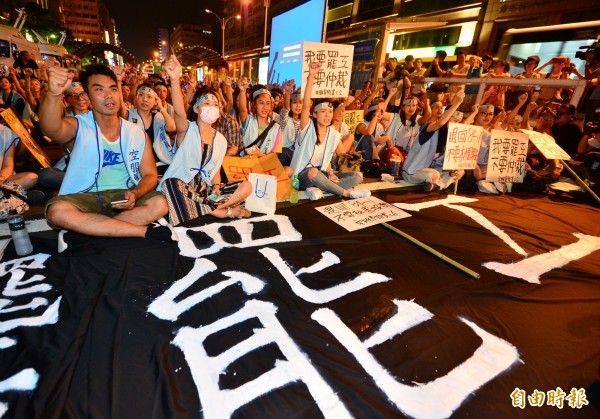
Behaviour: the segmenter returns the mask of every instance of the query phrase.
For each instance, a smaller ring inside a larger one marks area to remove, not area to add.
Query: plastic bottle
[[[32,253],[33,249],[25,223],[23,215],[18,213],[14,210],[10,210],[10,214],[7,220],[17,255],[21,256],[25,256]]]
[[[298,176],[296,175],[295,174],[292,180],[292,184],[290,193],[289,202],[294,204],[298,202],[299,181]]]

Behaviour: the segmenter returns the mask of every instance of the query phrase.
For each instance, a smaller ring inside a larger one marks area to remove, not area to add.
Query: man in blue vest
[[[158,182],[156,166],[149,138],[141,128],[119,117],[121,95],[114,72],[105,65],[92,65],[80,74],[80,81],[92,106],[92,111],[81,115],[62,117],[62,94],[72,83],[72,73],[56,65],[52,65],[47,69],[49,78],[49,90],[40,110],[40,124],[45,134],[58,143],[65,143],[75,138],[69,165],[58,196],[50,201],[46,208],[46,216],[49,224],[55,227],[89,236],[118,237],[143,237],[171,242],[177,239],[169,227],[155,222],[169,212],[165,197],[155,190]],[[66,238],[78,236],[61,232],[59,239],[59,249],[69,242]]]

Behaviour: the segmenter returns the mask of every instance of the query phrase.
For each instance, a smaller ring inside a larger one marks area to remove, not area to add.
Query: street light
[[[225,28],[227,24],[230,20],[234,18],[239,20],[241,17],[239,14],[228,18],[223,18],[214,12],[208,9],[205,9],[205,12],[211,14],[215,15],[219,20],[221,24],[222,36],[222,54],[221,54],[224,58],[225,52]]]
[[[268,16],[268,12],[270,4],[270,0],[264,0],[264,6],[265,10],[264,17],[264,32],[263,47],[266,47],[267,43],[267,28]]]

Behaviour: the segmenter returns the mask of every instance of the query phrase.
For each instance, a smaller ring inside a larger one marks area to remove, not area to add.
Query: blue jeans
[[[316,187],[325,192],[331,193],[339,196],[343,196],[345,190],[349,189],[363,182],[363,176],[361,172],[340,172],[337,174],[339,178],[339,182],[334,182],[329,179],[326,174],[313,167],[317,172],[316,176],[311,181],[309,178],[309,172],[312,168],[307,168],[298,175],[300,186],[300,190],[304,190],[309,187]]]

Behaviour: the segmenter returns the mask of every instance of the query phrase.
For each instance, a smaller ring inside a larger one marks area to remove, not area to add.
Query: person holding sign
[[[298,176],[301,190],[306,190],[311,200],[319,199],[322,195],[322,190],[339,196],[353,198],[362,198],[370,196],[370,191],[353,189],[352,188],[363,181],[361,172],[342,172],[337,177],[330,166],[331,159],[340,142],[341,134],[331,127],[333,115],[333,105],[325,99],[320,99],[316,101],[313,111],[313,120],[310,119],[311,95],[315,77],[321,67],[321,62],[312,62],[309,67],[309,72],[306,84],[303,88],[304,94],[302,111],[300,121],[300,132],[291,164],[293,174]]]
[[[491,132],[494,116],[494,106],[490,104],[486,104],[479,106],[475,116],[473,125],[482,127],[483,131],[481,139],[479,153],[477,161],[477,166],[474,171],[474,176],[479,191],[484,193],[495,194],[506,191],[506,185],[499,183],[495,184],[485,180],[486,176],[489,156],[489,151],[491,140]]]
[[[460,171],[449,172],[433,168],[436,159],[443,155],[447,136],[447,123],[463,101],[465,95],[464,91],[458,91],[452,99],[451,106],[444,111],[442,103],[438,101],[431,104],[431,120],[423,126],[417,139],[410,149],[402,169],[403,180],[413,184],[424,184],[424,190],[429,191],[445,189],[463,175]]]
[[[564,168],[558,159],[545,159],[542,153],[534,146],[531,140],[527,158],[527,162],[532,169],[547,183],[552,183],[558,181],[561,173]],[[550,107],[543,107],[539,110],[535,127],[533,129],[534,131],[546,134],[554,141],[551,130],[556,120],[556,114]]]
[[[169,212],[172,224],[176,225],[194,218],[208,214],[221,218],[240,218],[250,216],[250,212],[238,205],[252,193],[252,186],[247,180],[222,184],[220,172],[223,159],[227,151],[227,139],[211,126],[220,116],[219,101],[213,89],[206,87],[201,89],[194,95],[192,108],[198,119],[192,122],[188,121],[180,81],[181,65],[173,54],[165,63],[164,67],[172,83],[172,101],[174,108],[177,131],[176,140],[177,151],[158,188],[164,193],[169,204]]]

